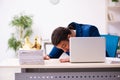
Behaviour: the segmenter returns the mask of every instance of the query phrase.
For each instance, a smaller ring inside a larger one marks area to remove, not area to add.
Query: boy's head
[[[62,49],[65,53],[66,52],[69,50],[69,38],[71,34],[71,33],[70,29],[63,27],[59,27],[55,29],[52,34],[51,37],[52,44],[58,48]]]

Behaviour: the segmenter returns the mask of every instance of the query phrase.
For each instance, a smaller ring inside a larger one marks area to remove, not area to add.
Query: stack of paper
[[[118,49],[117,52],[117,57],[120,58],[120,49]]]
[[[117,58],[107,57],[106,59],[106,63],[116,64],[119,63],[120,65],[120,58],[115,57]]]
[[[43,50],[19,50],[19,60],[20,64],[28,64],[33,65],[40,64],[44,64],[43,54]]]

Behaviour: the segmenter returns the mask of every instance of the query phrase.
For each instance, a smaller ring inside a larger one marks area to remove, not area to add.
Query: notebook
[[[105,62],[106,49],[105,48],[105,38],[103,37],[71,37],[70,40],[70,62]]]

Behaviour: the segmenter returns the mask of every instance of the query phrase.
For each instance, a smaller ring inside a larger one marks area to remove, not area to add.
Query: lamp
[[[54,5],[58,4],[60,0],[50,0],[50,4],[51,3]]]

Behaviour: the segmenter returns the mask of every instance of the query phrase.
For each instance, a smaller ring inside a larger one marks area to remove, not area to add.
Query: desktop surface
[[[15,73],[15,80],[69,80],[67,79],[72,80],[120,80],[120,63],[110,64],[112,63],[105,63],[107,62],[103,63],[69,63],[71,62],[61,63],[60,64],[59,59],[55,59],[45,60],[45,64],[43,65],[20,65],[19,63],[19,59],[13,58],[11,59],[7,59],[3,61],[0,62],[0,68],[20,68],[21,70],[21,72],[19,73]]]
[[[15,58],[11,58],[13,59],[7,59],[0,62],[0,68],[119,68],[120,67],[120,63],[112,64],[104,62],[105,63],[69,63],[71,62],[62,63],[58,60],[60,59],[55,59],[45,60],[45,64],[43,65],[20,65],[19,63],[19,59]]]

